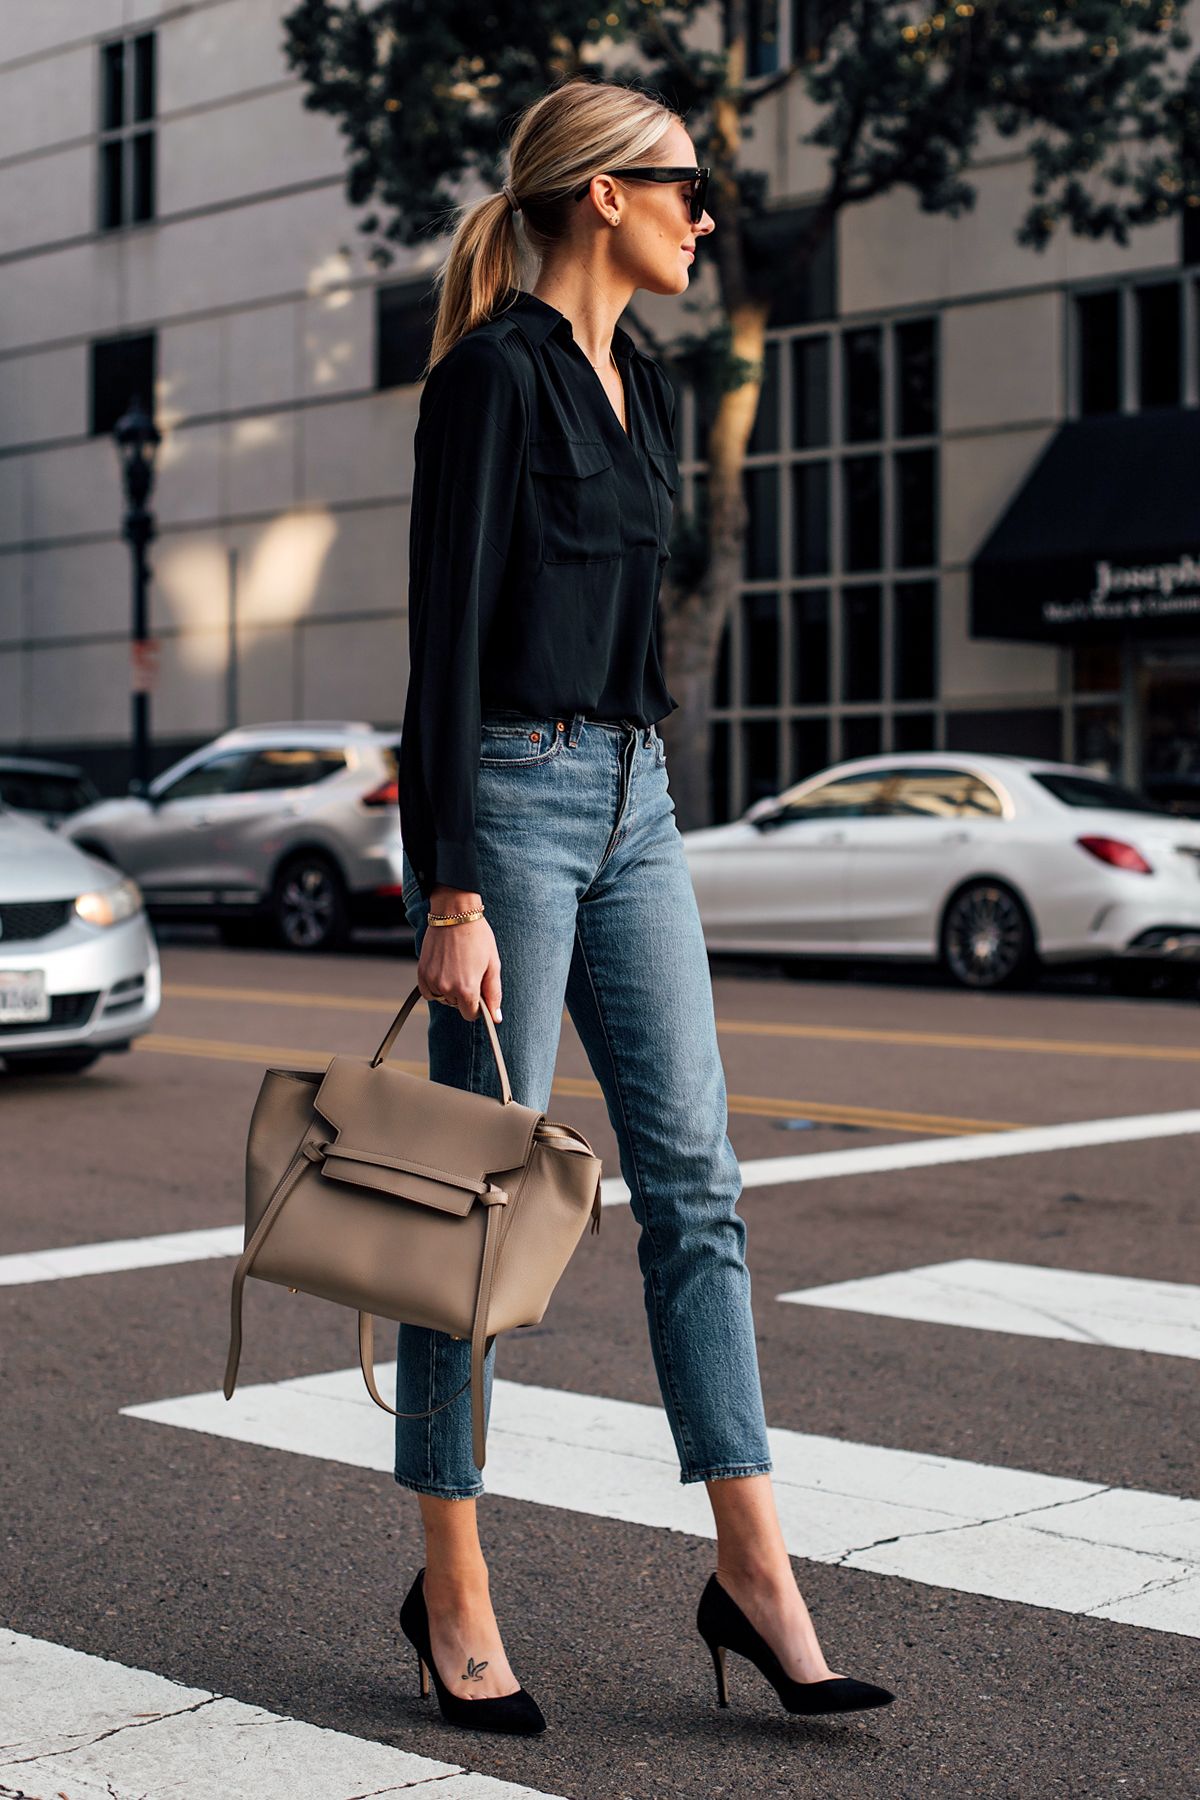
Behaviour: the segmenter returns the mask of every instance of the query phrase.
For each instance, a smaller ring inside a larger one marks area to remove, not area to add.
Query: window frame
[[[95,222],[97,231],[105,234],[154,223],[158,216],[158,33],[153,29],[125,32],[98,42],[96,111]],[[120,117],[114,122],[109,113],[112,90],[116,90]],[[149,202],[140,209],[135,204],[143,179]],[[138,103],[144,89],[148,89],[146,110],[138,111]],[[114,208],[112,170],[115,161],[116,173]],[[112,79],[113,69],[120,69],[115,83]]]

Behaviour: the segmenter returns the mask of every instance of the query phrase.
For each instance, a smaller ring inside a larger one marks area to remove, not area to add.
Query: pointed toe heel
[[[723,1708],[729,1705],[726,1663],[726,1650],[732,1650],[750,1660],[773,1686],[786,1710],[794,1714],[814,1715],[857,1711],[889,1704],[896,1696],[884,1687],[847,1677],[832,1677],[816,1682],[800,1682],[787,1675],[774,1652],[713,1574],[709,1579],[700,1599],[696,1625],[711,1654],[717,1681],[717,1704]]]
[[[441,1713],[446,1722],[470,1729],[512,1734],[533,1735],[546,1730],[546,1721],[536,1701],[522,1686],[513,1694],[468,1700],[449,1691],[442,1680],[432,1654],[422,1568],[418,1573],[401,1607],[400,1628],[417,1653],[421,1695],[428,1696],[431,1675]]]

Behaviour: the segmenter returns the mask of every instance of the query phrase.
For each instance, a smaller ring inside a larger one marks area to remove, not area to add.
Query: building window
[[[874,441],[882,437],[881,329],[876,327],[846,332],[843,337],[843,380],[845,400],[844,437],[850,441]]]
[[[842,697],[845,702],[878,701],[882,698],[883,671],[882,654],[882,588],[876,584],[845,588],[843,596],[842,669]]]
[[[937,589],[934,580],[896,583],[894,593],[893,623],[894,645],[894,697],[898,700],[930,700],[938,692],[938,627],[936,601]],[[915,746],[897,743],[896,748],[911,748]]]
[[[753,591],[743,595],[744,625],[743,699],[747,706],[774,705],[778,699],[780,643],[779,594]]]
[[[743,554],[744,572],[747,577],[773,579],[778,576],[779,496],[779,468],[775,464],[747,468],[744,472],[744,489],[748,512],[748,521]]]
[[[797,448],[823,447],[830,442],[830,384],[829,363],[830,341],[827,335],[821,334],[797,340],[792,344],[793,394],[793,442]]]
[[[939,334],[936,316],[919,316],[840,327],[827,321],[781,331],[768,328],[766,388],[744,481],[749,516],[741,596],[722,633],[713,691],[712,794],[717,818],[738,817],[755,798],[816,773],[832,761],[888,749],[936,749],[944,732],[938,658],[938,520]],[[703,464],[687,471],[693,507],[702,502],[705,474]]]
[[[1080,416],[1196,404],[1200,396],[1200,330],[1187,319],[1196,317],[1194,282],[1177,277],[1159,278],[1076,293],[1073,310],[1076,405]]]
[[[882,458],[876,455],[844,458],[842,465],[844,482],[843,513],[845,528],[844,565],[848,571],[874,571],[882,565]]]
[[[747,74],[753,76],[771,73],[779,68],[781,49],[779,40],[780,0],[749,0],[746,8]]]
[[[1185,266],[1200,264],[1200,204],[1185,205],[1182,211],[1180,228],[1181,238],[1181,260]]]
[[[156,373],[156,333],[94,341],[91,346],[90,365],[90,431],[92,436],[109,435],[136,395],[152,417],[155,410]]]
[[[927,318],[899,323],[895,328],[896,437],[931,436],[935,432],[938,407],[935,320]]]
[[[898,566],[906,568],[930,566],[935,560],[936,526],[936,484],[937,452],[931,448],[899,452],[895,458],[896,535],[895,560]]]
[[[1177,280],[1143,285],[1136,289],[1139,358],[1138,403],[1144,409],[1162,406],[1176,406],[1180,403],[1182,370],[1181,346],[1181,289]]]
[[[1078,295],[1076,306],[1078,341],[1080,413],[1088,415],[1118,410],[1120,401],[1121,334],[1120,329],[1120,296],[1117,290]]]
[[[434,317],[436,313],[436,297],[423,282],[419,287],[409,282],[379,285],[376,290],[376,387],[382,389],[413,384],[422,380],[432,343]]]
[[[156,136],[153,124],[156,107],[156,36],[152,31],[100,45],[100,136],[98,154],[98,224],[103,231],[152,220],[156,211]]]
[[[796,592],[792,597],[793,702],[802,705],[827,705],[830,698],[830,598],[828,589],[807,589]]]

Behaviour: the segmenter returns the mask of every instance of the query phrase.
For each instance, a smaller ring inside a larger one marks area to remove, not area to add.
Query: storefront
[[[1103,415],[1063,423],[977,554],[971,569],[971,630],[974,637],[1059,643],[1071,650],[1074,760],[1107,766],[1111,773],[1190,812],[1200,813],[1200,408]]]

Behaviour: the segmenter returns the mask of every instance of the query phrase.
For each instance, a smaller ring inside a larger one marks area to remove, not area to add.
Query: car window
[[[999,795],[985,780],[969,771],[931,768],[893,771],[882,796],[883,809],[888,815],[955,819],[1003,815],[1003,804]]]
[[[297,788],[312,785],[345,768],[347,759],[343,750],[331,747],[287,747],[279,746],[262,750],[254,755],[242,786],[247,792]]]
[[[0,802],[15,809],[33,810],[61,814],[73,813],[99,797],[97,790],[88,780],[35,771],[2,771],[0,775]]]
[[[1092,808],[1159,815],[1169,813],[1170,809],[1138,792],[1103,778],[1056,771],[1033,771],[1033,779],[1062,803],[1073,808]]]
[[[872,771],[836,778],[803,794],[792,790],[780,795],[780,812],[771,816],[776,819],[792,821],[861,817],[877,811],[889,771]]]
[[[241,777],[250,759],[250,752],[242,750],[224,752],[191,768],[168,787],[155,790],[155,799],[161,801],[200,798],[238,791],[241,786]]]

